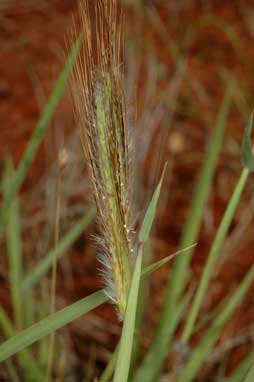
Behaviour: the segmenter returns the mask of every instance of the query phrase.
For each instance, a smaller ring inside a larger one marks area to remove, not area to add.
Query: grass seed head
[[[124,316],[129,286],[132,261],[132,241],[129,234],[130,230],[131,209],[129,204],[131,199],[130,191],[130,177],[129,140],[126,119],[126,113],[122,85],[121,61],[122,29],[122,14],[117,7],[116,0],[99,0],[94,3],[95,11],[95,17],[93,23],[87,0],[79,0],[79,12],[81,20],[81,37],[83,41],[72,80],[72,91],[74,98],[75,113],[81,128],[81,137],[93,184],[94,196],[97,207],[99,220],[101,249],[100,260],[103,265],[103,273],[107,288],[108,295],[117,306],[120,316]]]

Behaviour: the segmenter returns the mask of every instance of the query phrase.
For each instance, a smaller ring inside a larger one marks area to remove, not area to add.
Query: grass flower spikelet
[[[88,1],[79,1],[79,12],[81,16],[81,32],[83,41],[75,69],[72,84],[76,117],[81,127],[81,137],[93,184],[95,202],[98,210],[102,249],[100,260],[104,266],[103,274],[106,282],[108,296],[117,305],[120,316],[124,315],[130,281],[132,244],[129,236],[130,228],[130,176],[129,141],[126,120],[126,114],[122,86],[121,59],[121,34],[122,17],[115,0],[98,0],[95,6],[95,31],[89,12]]]

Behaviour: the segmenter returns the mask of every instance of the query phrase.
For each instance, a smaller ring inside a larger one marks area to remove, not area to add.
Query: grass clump
[[[45,353],[44,342],[39,349],[31,346],[79,317],[83,316],[93,309],[110,300],[115,304],[118,315],[123,324],[120,341],[110,363],[101,377],[101,381],[126,382],[159,382],[165,359],[173,353],[174,340],[180,323],[183,328],[178,345],[180,349],[177,363],[168,376],[171,382],[195,382],[203,366],[221,334],[223,328],[243,299],[253,280],[253,268],[248,272],[237,287],[208,319],[199,319],[200,312],[215,269],[217,260],[253,167],[253,154],[251,150],[251,136],[252,122],[248,124],[244,137],[242,152],[244,168],[226,209],[213,241],[197,288],[186,289],[191,260],[201,227],[205,207],[209,197],[227,123],[227,118],[232,102],[231,86],[228,86],[208,145],[204,162],[199,175],[189,214],[179,246],[179,251],[153,264],[144,267],[143,259],[157,209],[165,168],[146,212],[138,234],[133,231],[133,223],[136,212],[133,205],[132,166],[126,108],[125,104],[121,63],[122,51],[122,11],[115,0],[98,0],[93,6],[95,16],[93,24],[88,0],[78,2],[81,22],[81,34],[77,33],[78,27],[74,27],[75,42],[69,58],[35,132],[32,137],[20,165],[14,170],[5,190],[0,228],[7,222],[7,238],[14,320],[14,326],[4,310],[0,308],[0,324],[6,339],[0,346],[0,361],[5,363],[14,380],[20,376],[10,358],[18,353],[18,361],[26,380],[45,381],[46,365],[41,360],[35,361],[35,354]],[[100,260],[103,265],[103,274],[106,284],[104,288],[60,310],[46,316],[31,325],[27,325],[24,308],[29,303],[36,307],[36,301],[32,298],[34,287],[38,285],[57,259],[62,257],[74,241],[92,220],[96,213],[93,207],[64,237],[57,240],[57,246],[27,273],[22,261],[22,242],[20,222],[20,213],[17,194],[74,65],[72,89],[76,119],[80,127],[81,139],[93,186],[93,195],[97,210],[99,229]],[[145,354],[141,354],[138,364],[133,356],[136,346],[137,317],[141,309],[139,303],[141,280],[177,255],[165,292],[165,298],[154,339]],[[232,374],[239,381],[250,382],[253,374],[251,367],[252,353]],[[191,349],[191,341],[198,328],[204,327],[204,321],[207,328]]]

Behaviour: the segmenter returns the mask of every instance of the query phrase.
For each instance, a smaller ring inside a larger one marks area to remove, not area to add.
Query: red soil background
[[[167,131],[167,140],[164,144],[164,157],[169,161],[171,170],[164,185],[161,207],[153,237],[154,256],[159,259],[175,250],[184,225],[196,176],[203,160],[205,147],[222,101],[225,88],[225,76],[229,75],[232,81],[234,99],[228,120],[226,134],[209,202],[205,210],[203,225],[192,267],[191,284],[197,283],[209,248],[232,191],[241,171],[240,148],[245,123],[253,106],[254,28],[254,7],[252,1],[148,1],[144,12],[126,8],[126,28],[129,43],[134,40],[132,55],[125,64],[128,72],[128,62],[133,63],[137,57],[140,67],[133,89],[136,89],[138,116],[148,113],[157,104],[161,103],[163,117],[154,122],[153,139],[144,168],[144,186],[147,186],[151,171],[150,161],[156,154],[158,140],[161,133]],[[12,156],[17,166],[42,109],[64,61],[65,39],[77,9],[75,0],[4,1],[0,6],[0,132],[0,157],[3,165],[5,157]],[[35,216],[46,206],[54,205],[54,188],[49,188],[49,205],[45,193],[45,186],[48,178],[54,181],[54,167],[57,150],[73,136],[78,137],[68,91],[66,91],[39,151],[30,169],[21,193],[22,216],[24,223],[24,255],[27,262],[33,261],[40,242],[46,251],[52,247],[53,240],[51,215],[44,212],[38,224]],[[233,222],[228,240],[221,253],[224,259],[210,286],[201,315],[212,310],[228,293],[232,292],[253,263],[254,254],[253,247],[252,188],[250,180]],[[113,349],[120,331],[112,306],[107,305],[72,324],[64,332],[64,340],[67,347],[65,359],[75,375],[81,373],[84,367],[89,370],[95,368],[95,374],[104,367],[108,360],[108,351]],[[57,303],[59,308],[87,295],[102,286],[97,269],[96,248],[88,236],[97,232],[94,223],[76,243],[59,269]],[[225,354],[222,349],[225,344],[231,344],[228,370],[233,369],[252,347],[254,313],[252,291],[250,291],[224,330],[215,350],[202,372],[203,380],[214,381],[219,362]],[[150,307],[147,315],[145,335],[142,340],[145,348],[149,345],[163,299],[163,290],[170,273],[170,264],[153,275],[150,288]],[[87,194],[83,158],[80,154],[75,162],[68,165],[66,178],[74,170],[72,166],[79,166],[81,170],[70,192],[66,197],[65,212],[62,222],[62,231],[67,230],[76,217],[68,218],[68,208],[84,201]],[[0,258],[1,291],[0,295],[1,303],[11,313],[6,260],[6,256]],[[168,96],[167,87],[177,75],[181,59],[185,62],[186,73],[175,94]],[[153,84],[148,104],[143,103],[149,80]],[[165,371],[170,369],[174,360],[172,356],[165,365]],[[84,191],[77,190],[82,177]],[[96,347],[96,365],[93,367],[93,356]],[[142,147],[142,134],[147,134],[145,129],[139,137]],[[1,250],[6,248],[2,242]]]

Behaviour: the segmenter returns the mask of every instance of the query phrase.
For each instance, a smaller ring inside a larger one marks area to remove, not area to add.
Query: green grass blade
[[[139,242],[143,243],[147,242],[155,216],[160,193],[163,180],[166,168],[165,164],[159,183],[156,188],[151,201],[147,209],[141,228],[139,234]]]
[[[18,359],[22,369],[23,369],[25,374],[28,379],[28,380],[36,382],[41,382],[45,379],[41,371],[37,365],[32,355],[28,350],[29,349],[23,349],[18,355]],[[4,334],[7,338],[12,337],[15,335],[15,330],[12,324],[4,310],[0,307],[0,325],[2,329]]]
[[[252,365],[251,369],[249,371],[246,376],[243,380],[243,382],[253,382],[254,380],[254,365]]]
[[[140,246],[138,255],[135,266],[134,272],[131,283],[126,310],[120,342],[118,355],[116,365],[114,377],[113,382],[128,382],[128,378],[131,360],[132,350],[134,337],[135,327],[135,323],[140,282],[142,266],[142,262],[143,246]]]
[[[17,331],[21,331],[23,324],[23,307],[21,300],[20,286],[22,281],[22,257],[21,230],[19,206],[19,201],[16,195],[10,207],[7,223],[7,250],[9,269],[9,279],[15,323],[15,329],[2,308],[0,312],[0,324],[7,338],[15,335]],[[18,354],[19,363],[24,372],[26,378],[35,381],[42,381],[43,375],[40,369],[36,364],[31,353],[27,349]],[[7,198],[10,191],[11,183],[11,179],[14,172],[12,161],[9,158],[6,162],[6,178],[3,185],[4,196]],[[31,308],[34,308],[33,303]]]
[[[146,381],[147,379],[145,378],[150,378],[150,375],[154,373],[154,354],[153,352],[149,352],[147,357],[146,358],[146,364],[141,366],[136,375],[134,380],[135,382]],[[181,302],[176,306],[174,314],[173,319],[169,321],[169,326],[167,329],[167,334],[168,334],[170,330],[170,333],[174,333],[186,309],[187,304],[190,298],[190,295],[186,295],[183,301],[184,302]],[[153,351],[155,352],[157,351],[158,356],[160,353],[160,348],[164,348],[168,343],[166,336],[162,336],[158,339],[160,340],[156,342],[156,349],[154,346]],[[170,346],[169,344],[167,348],[169,352],[170,350]],[[158,381],[153,379],[152,381]]]
[[[194,244],[187,247],[177,251],[166,257],[158,261],[153,263],[145,268],[142,272],[142,276],[145,276],[150,274],[157,270],[164,265],[173,259],[177,256],[185,253],[188,252],[196,246],[198,244]]]
[[[21,350],[32,344],[50,333],[59,329],[74,320],[84,315],[93,309],[102,304],[108,299],[102,289],[77,302],[51,315],[35,324],[29,328],[26,329],[21,332],[0,345],[0,363]]]
[[[213,178],[218,160],[224,136],[228,114],[231,103],[231,90],[229,86],[226,92],[219,113],[215,126],[212,131],[212,134],[209,141],[204,162],[198,177],[194,195],[187,220],[180,243],[180,248],[183,248],[197,241],[202,221],[203,213],[209,196]],[[179,283],[179,280],[186,280],[186,275],[193,251],[190,251],[189,256],[180,257],[176,258],[172,278],[168,285],[170,290],[173,285],[172,297],[180,294],[186,283]]]
[[[222,358],[218,367],[218,369],[216,373],[215,378],[216,382],[220,381],[221,382],[225,382],[225,378],[226,370],[228,362],[228,355],[227,355],[223,357]]]
[[[73,320],[85,314],[91,310],[107,301],[107,298],[103,290],[99,290],[99,291],[57,312],[53,315],[49,316],[23,331],[14,337],[0,345],[0,362],[6,359],[25,347],[37,341],[50,333],[54,330],[56,330],[62,327]],[[144,276],[146,276],[158,268],[159,267],[155,267],[148,270],[144,269]],[[165,261],[161,262],[161,266],[165,264]]]
[[[151,254],[151,248],[149,240],[148,240],[144,248],[142,266],[141,277],[139,289],[138,301],[137,303],[138,307],[136,315],[135,328],[133,348],[132,352],[130,369],[129,374],[129,379],[132,380],[136,362],[139,356],[141,349],[141,335],[144,317],[148,302],[148,294],[149,278],[142,277],[144,269],[150,264]]]
[[[99,290],[99,291],[71,305],[40,321],[29,328],[26,329],[14,337],[0,345],[0,362],[3,361],[16,353],[20,350],[44,337],[53,331],[58,329],[64,326],[73,320],[85,314],[96,307],[102,304],[108,300],[103,290]],[[145,268],[141,277],[145,277],[166,263],[164,261],[158,261],[159,264],[155,263],[156,266]],[[167,259],[168,262],[171,257],[170,255]],[[179,316],[176,313],[176,318]]]
[[[24,324],[23,328],[26,328],[34,324],[34,323],[36,319],[36,311],[35,307],[36,303],[36,292],[34,289],[30,288],[31,289],[28,289],[24,297],[22,294],[22,302],[24,306],[23,308],[24,312]]]
[[[155,190],[146,212],[145,216],[140,229],[139,236],[139,245],[138,254],[132,279],[128,299],[126,311],[120,343],[113,382],[127,382],[131,365],[132,353],[134,339],[136,318],[137,306],[138,301],[140,284],[142,273],[142,257],[144,250],[144,246],[148,239],[154,220],[163,180],[166,168],[166,165],[165,165],[158,185]]]
[[[206,333],[202,338],[199,344],[191,351],[190,356],[185,365],[182,371],[179,376],[179,382],[191,382],[197,375],[203,363],[208,356],[214,344],[215,344],[219,337],[221,330],[243,298],[246,292],[250,286],[253,279],[253,267],[245,277],[241,283],[233,294],[229,299],[227,304],[218,316],[214,321],[211,326]]]
[[[20,286],[22,282],[22,264],[21,241],[21,231],[20,222],[19,207],[19,203],[17,198],[15,198],[11,206],[8,224],[7,233],[7,237],[9,270],[10,289],[11,289],[12,302],[14,313],[14,317],[17,330],[21,330],[23,323],[23,317]]]
[[[68,323],[107,301],[108,298],[104,295],[104,290],[100,290],[92,295],[87,297],[52,315],[42,320],[18,334],[19,335],[14,336],[14,331],[12,332],[13,337],[9,340],[0,345],[0,362],[3,361],[28,346],[49,334],[52,330],[56,330],[64,326]],[[161,266],[165,264],[164,259],[155,264],[155,266],[145,268],[141,277],[145,277],[150,274]],[[167,259],[168,262],[171,257],[170,255]],[[176,314],[176,319],[178,319],[178,314]],[[0,325],[1,323],[1,317],[0,319]]]
[[[223,299],[213,310],[206,313],[200,317],[200,320],[196,323],[192,333],[195,334],[205,326],[209,324],[210,321],[211,323],[221,310],[224,305],[225,305],[225,301]]]
[[[178,256],[174,261],[172,275],[167,285],[166,290],[165,300],[153,343],[147,353],[142,366],[143,372],[142,371],[143,379],[147,382],[152,382],[157,379],[158,375],[167,355],[170,339],[174,332],[172,329],[175,326],[169,321],[175,321],[174,314],[177,305],[182,292],[186,284],[188,267],[193,253],[193,249],[182,256]],[[229,87],[224,97],[220,111],[208,145],[205,160],[198,178],[195,192],[186,225],[180,243],[180,248],[184,248],[196,242],[202,222],[203,211],[209,196],[211,185],[224,135],[225,128],[228,114],[231,103],[231,92]]]
[[[144,268],[141,273],[141,281],[142,283],[142,279],[149,275],[160,268],[160,267],[164,265],[177,255],[182,253],[190,249],[190,247],[187,248],[176,252],[170,255]],[[118,345],[117,347],[113,354],[109,363],[99,379],[103,382],[108,382],[113,374],[116,362],[116,358],[118,350]],[[136,354],[132,354],[132,358],[131,363],[133,360],[133,358],[136,359]],[[137,330],[137,325],[135,325],[135,336]],[[138,317],[139,311],[137,311],[136,324]],[[182,312],[183,308],[186,304],[182,305],[181,310]],[[177,322],[179,321],[178,316],[177,314]],[[134,345],[135,347],[135,337],[134,338]],[[140,282],[140,290],[142,284]],[[134,352],[135,352],[135,348],[134,347]],[[140,300],[140,295],[139,298]],[[180,313],[180,309],[179,312]],[[180,314],[179,315],[180,318]]]
[[[41,261],[38,265],[33,268],[25,278],[22,284],[21,288],[22,292],[25,292],[36,285],[40,281],[47,271],[51,268],[53,261],[54,257],[60,259],[66,252],[74,242],[88,226],[92,221],[96,215],[96,211],[94,207],[91,207],[83,218],[73,226],[73,227],[60,241],[57,248],[51,250]]]
[[[100,382],[108,382],[110,381],[112,377],[114,372],[117,359],[118,355],[119,348],[119,344],[118,344],[115,349],[112,355],[111,356],[110,360],[107,365],[105,369],[100,377]]]
[[[251,135],[253,127],[253,116],[252,114],[245,129],[242,145],[242,160],[245,167],[251,172],[253,172],[254,170],[254,157],[252,151],[251,139]]]
[[[177,255],[182,253],[190,249],[190,247],[187,248],[176,252],[170,255],[148,266],[147,266],[142,270],[141,275],[140,290],[142,286],[142,279],[149,275],[160,268],[160,267],[164,265]],[[108,382],[112,376],[113,374],[116,362],[117,355],[118,349],[118,345],[117,347],[112,355],[111,359],[109,363],[99,379],[103,382]],[[133,359],[136,360],[137,356],[135,348],[135,337],[134,338],[134,353],[136,354],[132,354],[132,358],[131,363],[132,365]],[[137,312],[135,330],[135,335],[136,337],[137,327],[138,314],[140,314],[140,306],[138,305],[139,306],[139,310]],[[181,311],[183,310],[183,306],[182,305]],[[139,298],[138,302],[140,300],[140,296],[139,294]],[[139,327],[138,329],[138,335],[139,333]],[[184,306],[186,305],[185,303]]]
[[[109,382],[114,372],[115,367],[119,348],[119,343],[111,357],[110,361],[101,376],[100,379],[101,382]],[[183,302],[181,302],[177,308],[177,312],[175,316],[174,328],[175,327],[176,328],[183,314],[190,299],[190,295],[186,296],[186,297]],[[138,377],[137,381],[141,381],[139,372],[137,375]],[[147,275],[151,273],[152,272],[146,272],[145,275]],[[131,366],[132,364],[133,358],[133,354],[132,353]],[[133,346],[135,346],[135,336],[134,338],[134,342]],[[135,327],[135,335],[136,333],[136,325]]]
[[[45,132],[50,122],[54,112],[64,91],[73,66],[75,61],[81,44],[80,38],[74,45],[70,54],[66,61],[65,65],[56,82],[54,88],[35,129],[24,153],[20,163],[15,173],[10,192],[2,204],[0,214],[0,236],[5,225],[9,210],[13,200],[18,192],[26,176],[29,167],[33,160],[41,142]]]
[[[249,172],[247,169],[244,169],[241,175],[230,200],[227,207],[222,220],[220,224],[216,235],[209,253],[207,259],[202,275],[191,309],[190,313],[188,316],[182,337],[182,342],[187,342],[191,336],[195,322],[203,301],[206,292],[213,273],[215,264],[218,257],[228,231],[231,224],[237,207],[239,203],[240,199],[248,178]]]
[[[9,216],[7,224],[7,244],[8,266],[8,272],[14,317],[16,329],[21,331],[23,318],[20,289],[22,277],[22,251],[21,228],[20,219],[19,202],[17,197],[15,197],[9,211]],[[11,180],[14,170],[12,161],[9,158],[6,162],[6,166],[5,170],[6,174],[6,178],[3,183],[4,192],[4,196],[7,198],[11,188]]]
[[[8,360],[5,362],[6,366],[7,372],[10,378],[11,382],[20,382],[20,380],[16,369],[14,365],[11,360]]]
[[[242,382],[244,378],[247,374],[248,372],[251,368],[253,364],[254,360],[254,353],[252,352],[246,356],[237,368],[233,373],[231,373],[230,377],[226,379],[226,382],[232,382],[230,381],[237,382]]]
[[[49,313],[48,295],[48,291],[46,285],[47,284],[45,281],[40,289],[40,294],[39,292],[40,299],[40,303],[38,313],[39,320],[41,320],[45,318]],[[49,343],[47,337],[43,337],[38,343],[38,347],[37,351],[38,363],[39,361],[41,367],[45,370],[47,370],[48,352],[49,352],[48,347]],[[32,291],[34,291],[33,288]],[[27,297],[27,292],[26,295]]]

